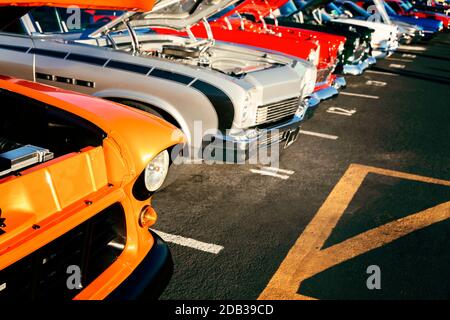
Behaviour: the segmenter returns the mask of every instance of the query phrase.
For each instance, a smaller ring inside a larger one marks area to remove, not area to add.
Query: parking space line
[[[335,186],[311,221],[303,231],[258,299],[306,299],[310,298],[303,295],[297,294],[302,282],[318,274],[323,271],[356,257],[388,244],[413,232],[450,218],[450,201],[445,202],[424,210],[414,213],[361,233],[324,249],[322,248],[343,215],[346,209],[360,188],[368,174],[372,173],[415,181],[446,186],[450,186],[450,181],[368,166],[352,164]]]
[[[397,61],[409,63],[414,61],[409,59],[404,59],[396,58],[388,57],[390,58],[386,58],[386,60]]]
[[[331,107],[327,109],[326,112],[329,113],[346,116],[351,116],[356,113],[356,109],[350,109],[352,110],[336,107]]]
[[[426,51],[427,49],[423,47],[415,46],[410,46],[400,45],[399,48],[400,50],[413,51]]]
[[[279,178],[285,180],[289,179],[289,175],[284,175],[269,171],[263,170],[254,169],[250,169],[250,172],[258,174],[265,176],[269,176]]]
[[[261,169],[273,171],[278,173],[282,173],[291,175],[295,173],[296,172],[292,170],[288,170],[275,167],[262,167]]]
[[[156,233],[165,241],[171,243],[177,244],[183,246],[192,248],[197,250],[206,252],[214,254],[217,254],[225,248],[219,245],[208,243],[202,242],[197,240],[176,235],[169,234],[162,231],[151,229]]]
[[[398,74],[386,72],[379,71],[373,70],[367,70],[364,72],[369,73],[382,75],[393,76],[399,76]]]
[[[416,58],[416,55],[414,54],[410,54],[406,53],[401,55],[403,56],[401,57],[406,58],[412,58],[412,59]]]
[[[324,138],[333,140],[337,140],[338,138],[338,136],[326,134],[311,131],[301,130],[300,129],[300,133],[306,135],[314,136]]]
[[[345,92],[344,91],[339,93],[342,95],[353,96],[358,97],[372,99],[379,99],[379,96],[377,96],[362,94],[357,93]]]
[[[387,83],[382,81],[367,80],[366,83],[366,85],[369,85],[378,87],[382,87],[387,85]]]
[[[391,68],[404,69],[405,67],[405,65],[399,64],[390,64],[389,67]]]

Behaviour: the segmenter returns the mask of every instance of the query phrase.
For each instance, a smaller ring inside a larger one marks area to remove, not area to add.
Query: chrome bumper
[[[258,154],[258,149],[272,147],[277,144],[283,149],[288,147],[297,140],[300,130],[300,126],[304,119],[308,107],[305,105],[301,111],[296,114],[293,118],[283,123],[261,129],[252,129],[242,130],[239,134],[215,135],[210,143],[204,149],[208,148],[207,152],[204,151],[204,159],[207,160],[221,161],[235,163],[240,163],[244,162],[253,156]]]
[[[308,109],[316,107],[321,101],[329,99],[338,95],[339,93],[339,89],[343,89],[346,85],[346,81],[344,77],[337,77],[334,82],[332,86],[329,86],[315,92],[309,97],[307,101]]]
[[[376,63],[376,59],[373,57],[369,57],[364,60],[356,64],[347,64],[343,66],[343,73],[345,74],[356,75],[360,75],[368,68],[372,65]]]

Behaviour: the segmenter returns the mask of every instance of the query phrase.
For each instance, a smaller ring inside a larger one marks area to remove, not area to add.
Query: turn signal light
[[[156,223],[157,218],[157,214],[155,210],[149,205],[146,206],[145,205],[141,211],[139,218],[139,225],[144,228],[148,228]]]

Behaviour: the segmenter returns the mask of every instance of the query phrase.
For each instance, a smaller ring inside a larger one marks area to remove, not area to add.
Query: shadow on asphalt
[[[417,231],[384,246],[361,255],[315,275],[303,281],[298,293],[308,296],[321,299],[450,299],[450,280],[449,276],[450,264],[450,252],[447,247],[450,242],[450,219]],[[381,276],[381,289],[368,290],[366,282],[370,275],[366,271],[370,265],[379,265]]]
[[[414,71],[400,70],[396,71],[392,71],[392,69],[386,69],[378,67],[373,67],[372,70],[377,71],[393,74],[396,74],[401,76],[406,77],[423,80],[440,84],[445,84],[450,85],[450,77],[447,77],[430,74],[416,72]]]
[[[385,176],[373,173],[369,173],[363,182],[334,229],[322,248],[325,249],[361,233],[393,221],[438,205],[445,202],[450,201],[450,187],[446,186]]]
[[[304,295],[321,299],[450,299],[450,279],[447,274],[450,269],[450,252],[447,247],[450,242],[450,219],[416,231],[374,250],[365,253],[319,273],[303,281],[298,293]],[[436,184],[409,180],[370,173],[365,179],[329,237],[321,249],[325,249],[367,231],[446,202],[450,200],[450,187]],[[381,268],[381,290],[369,290],[365,284],[370,275],[366,273],[367,267],[375,264]]]

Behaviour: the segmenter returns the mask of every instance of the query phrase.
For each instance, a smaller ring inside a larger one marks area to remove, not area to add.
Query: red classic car
[[[262,17],[270,16],[270,14],[287,0],[270,0],[266,1],[256,0],[245,0],[220,12],[212,17],[209,22],[197,24],[184,31],[161,28],[151,28],[159,33],[168,34],[180,33],[194,35],[201,38],[213,37],[218,40],[253,46],[280,52],[313,62],[318,70],[314,93],[309,102],[311,106],[315,106],[322,100],[338,95],[338,89],[345,86],[344,78],[335,76],[333,72],[338,62],[337,58],[339,51],[343,49],[346,38],[321,32],[266,24]]]

